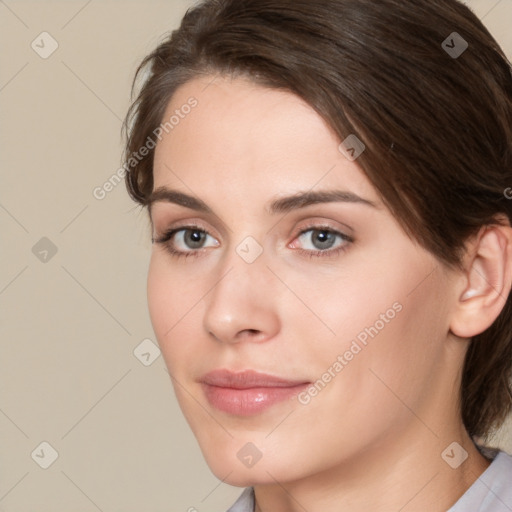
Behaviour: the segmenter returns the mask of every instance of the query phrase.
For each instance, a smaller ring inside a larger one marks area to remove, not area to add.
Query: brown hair
[[[160,124],[166,107],[176,88],[201,74],[243,75],[262,85],[288,90],[300,96],[322,116],[342,140],[353,133],[367,146],[357,162],[408,235],[450,267],[460,266],[466,241],[484,225],[497,223],[498,213],[512,219],[512,202],[503,195],[512,182],[512,68],[500,47],[476,16],[456,0],[209,0],[187,11],[180,26],[140,63],[132,87],[144,71],[149,73],[125,120],[127,160],[144,146]],[[510,295],[498,319],[485,331],[472,339],[464,365],[460,400],[463,420],[470,435],[484,437],[500,426],[512,408],[512,299]],[[153,149],[146,157],[131,164],[132,168],[126,175],[126,184],[132,199],[144,206],[153,187]],[[449,48],[463,49],[464,40],[469,46],[460,56],[449,52]]]

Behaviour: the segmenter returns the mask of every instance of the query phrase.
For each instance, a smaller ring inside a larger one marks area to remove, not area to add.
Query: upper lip
[[[292,387],[308,383],[308,381],[302,380],[294,380],[286,379],[255,371],[256,370],[247,370],[239,372],[235,372],[225,369],[218,369],[207,373],[199,380],[203,383],[213,386],[237,389],[246,389],[258,387]]]

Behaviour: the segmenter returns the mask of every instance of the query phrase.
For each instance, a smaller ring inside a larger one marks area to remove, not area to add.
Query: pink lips
[[[236,373],[223,369],[208,372],[200,380],[204,392],[211,405],[222,411],[233,415],[246,416],[257,414],[277,403],[292,398],[311,383],[306,381],[291,381],[251,370]]]

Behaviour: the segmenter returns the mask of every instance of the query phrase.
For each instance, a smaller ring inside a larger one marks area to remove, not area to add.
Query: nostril
[[[242,329],[238,334],[237,338],[241,340],[244,339],[255,341],[258,337],[263,336],[263,332],[261,330],[255,329]]]

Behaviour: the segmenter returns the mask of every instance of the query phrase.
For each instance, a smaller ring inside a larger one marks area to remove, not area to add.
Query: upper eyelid
[[[314,215],[309,215],[305,218],[308,220],[301,219],[294,223],[295,224],[306,222],[307,226],[300,229],[311,229],[311,227],[324,227],[336,231],[340,231],[347,230],[349,234],[354,232],[354,229],[349,225],[339,220],[329,219],[331,220],[325,220],[325,214],[321,214]],[[211,234],[211,230],[204,225],[202,219],[198,218],[193,218],[191,219],[175,221],[161,231],[167,232],[173,229],[184,229],[190,227],[197,227]],[[219,232],[223,237],[226,233],[222,222],[220,228],[214,228],[214,231]],[[155,230],[158,223],[153,221],[153,218],[151,221],[151,227]],[[341,228],[329,225],[331,222],[341,226]],[[318,217],[315,221],[310,219],[313,218]],[[228,230],[232,233],[232,228]]]
[[[190,230],[194,229],[203,231],[207,233],[208,235],[213,236],[211,233],[211,230],[202,225],[202,223],[198,221],[185,221],[181,222],[177,221],[170,224],[171,225],[159,230],[156,229],[156,226],[153,226],[153,230],[155,234],[155,238],[159,236],[163,236],[171,231],[175,232],[183,230]],[[157,235],[158,231],[160,231],[160,235]]]
[[[233,232],[219,216],[212,212],[199,213],[200,217],[194,217],[199,212],[191,212],[189,209],[190,217],[187,214],[187,220],[178,220],[171,223],[170,227],[166,227],[162,232],[167,232],[172,229],[174,224],[178,225],[178,229],[182,226],[187,227],[190,223],[191,225],[196,224],[201,225],[203,222],[203,217],[209,224],[214,223],[218,224],[215,230],[223,236],[228,235],[228,232]],[[161,213],[165,218],[165,208],[160,214],[160,212],[155,215],[156,208],[149,214],[150,227],[155,231],[157,226],[160,222],[159,217]],[[156,201],[153,205],[164,204],[168,204],[161,201]],[[200,229],[210,232],[210,230],[203,228]]]

